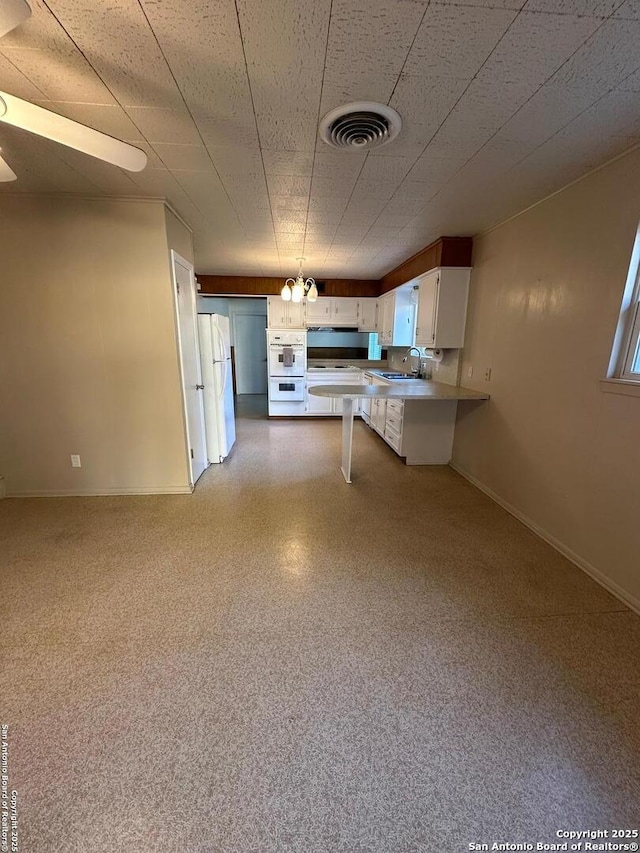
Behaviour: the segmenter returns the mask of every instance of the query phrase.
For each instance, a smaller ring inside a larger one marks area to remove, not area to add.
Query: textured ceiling
[[[0,146],[19,181],[0,186],[2,192],[62,192],[168,198],[194,230],[198,272],[258,275],[292,275],[302,254],[308,276],[378,277],[441,235],[472,235],[518,211],[640,141],[640,0],[466,0],[460,3],[423,0],[114,0],[31,0],[33,18],[0,41],[0,88],[145,148],[150,164],[142,173],[129,173],[0,123]],[[390,103],[404,118],[402,134],[391,144],[366,154],[334,152],[316,138],[319,118],[332,108],[354,99]]]

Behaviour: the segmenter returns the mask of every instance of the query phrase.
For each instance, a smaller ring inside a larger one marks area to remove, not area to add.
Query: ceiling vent
[[[402,120],[398,113],[390,107],[373,102],[356,102],[339,107],[327,113],[321,121],[319,129],[320,137],[329,145],[340,150],[358,152],[364,152],[388,143],[398,135],[402,125]]]

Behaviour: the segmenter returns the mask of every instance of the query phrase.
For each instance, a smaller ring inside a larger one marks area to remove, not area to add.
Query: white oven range
[[[297,402],[304,401],[304,377],[282,376],[284,377],[269,377],[269,398],[270,402]]]
[[[306,331],[300,330],[267,330],[269,376],[269,415],[289,415],[303,413],[305,404]]]

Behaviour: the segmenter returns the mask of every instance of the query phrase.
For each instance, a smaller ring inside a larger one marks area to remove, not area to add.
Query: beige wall
[[[189,490],[171,281],[169,273],[167,225],[163,203],[11,195],[0,198],[0,254],[3,270],[0,287],[0,473],[5,477],[8,494],[76,494],[168,492]],[[83,468],[73,469],[70,465],[70,454],[80,454]]]
[[[606,375],[612,342],[640,214],[640,150],[600,170],[475,241],[466,344],[463,356],[462,384],[491,392],[489,404],[460,404],[454,449],[454,465],[475,479],[633,605],[640,608],[640,398],[602,393],[598,381]],[[483,370],[492,367],[491,382],[483,382]],[[468,367],[473,365],[474,379],[467,378]]]
[[[167,207],[165,207],[165,220],[169,250],[173,249],[182,257],[194,266],[194,256],[192,234],[190,230],[184,225],[181,219],[177,216]]]

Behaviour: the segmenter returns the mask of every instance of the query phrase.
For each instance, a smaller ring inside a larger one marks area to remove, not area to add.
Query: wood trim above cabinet
[[[197,274],[201,295],[231,295],[262,296],[279,295],[284,283],[284,278],[210,275]],[[317,279],[325,282],[325,288],[321,295],[326,296],[353,297],[377,297],[379,289],[379,280],[323,279]]]
[[[443,267],[471,267],[472,247],[472,237],[441,237],[388,273],[381,280],[379,293],[381,295],[403,284],[432,269]]]
[[[440,267],[471,267],[472,245],[472,237],[441,237],[378,280],[364,279],[322,279],[318,276],[318,281],[324,281],[324,288],[319,295],[331,297],[377,297],[403,284],[432,269]],[[268,277],[234,276],[197,274],[201,295],[242,296],[271,296],[280,294],[284,281],[284,277]]]

